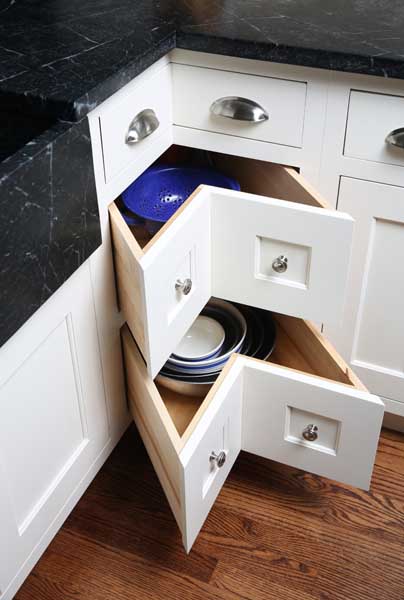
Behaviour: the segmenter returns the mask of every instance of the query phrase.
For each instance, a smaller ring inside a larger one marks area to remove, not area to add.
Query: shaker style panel
[[[166,66],[146,80],[136,85],[125,88],[126,92],[120,100],[106,104],[98,117],[101,139],[104,167],[105,182],[108,183],[126,167],[137,160],[171,125],[172,121],[171,94],[171,78],[170,65]]]
[[[210,204],[196,194],[188,199],[164,227],[142,248],[132,233],[115,204],[109,207],[119,299],[121,308],[142,352],[152,376],[156,375],[211,296],[210,275]]]
[[[351,90],[350,94],[344,150],[344,156],[393,165],[404,166],[404,97],[392,95]]]
[[[173,121],[176,125],[245,138],[300,148],[302,145],[307,86],[305,82],[259,76],[178,64],[173,64]]]
[[[404,275],[401,259],[404,255],[404,188],[342,176],[340,184],[338,206],[353,215],[356,224],[353,241],[352,263],[349,278],[346,306],[341,327],[331,334],[338,347],[367,386],[381,396],[404,403],[404,319],[403,315]]]

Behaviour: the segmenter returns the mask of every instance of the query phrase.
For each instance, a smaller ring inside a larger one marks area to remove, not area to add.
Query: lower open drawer
[[[342,359],[311,323],[293,317],[275,314],[277,325],[277,341],[275,350],[267,362],[233,354],[216,383],[204,399],[181,395],[155,384],[148,373],[146,365],[128,327],[123,328],[122,333],[129,402],[133,416],[181,531],[185,548],[189,551],[240,450],[244,450],[321,475],[363,488],[369,487],[384,410],[383,402],[368,392]]]

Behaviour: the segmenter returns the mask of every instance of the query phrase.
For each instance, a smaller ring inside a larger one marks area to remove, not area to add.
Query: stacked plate
[[[270,355],[274,347],[276,334],[275,325],[270,312],[216,299],[211,299],[183,338],[173,354],[169,358],[157,377],[156,381],[165,387],[186,395],[204,396],[216,379],[232,354],[236,352],[264,360]]]

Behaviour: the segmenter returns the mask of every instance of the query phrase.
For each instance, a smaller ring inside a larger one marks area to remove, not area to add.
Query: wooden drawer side
[[[153,464],[180,528],[182,528],[180,501],[181,496],[180,483],[180,466],[179,457],[180,439],[166,408],[153,382],[148,375],[146,365],[126,324],[121,332],[123,348],[128,400],[132,415],[141,435]]]

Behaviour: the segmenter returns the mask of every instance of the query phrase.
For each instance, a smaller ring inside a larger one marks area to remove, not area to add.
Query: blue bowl
[[[161,227],[168,220],[199,185],[204,184],[239,191],[241,186],[235,179],[228,177],[212,168],[197,168],[185,166],[181,167],[177,166],[157,165],[149,168],[122,193],[122,197],[125,207],[131,212],[122,214],[129,225],[144,223],[151,234],[156,233]]]

